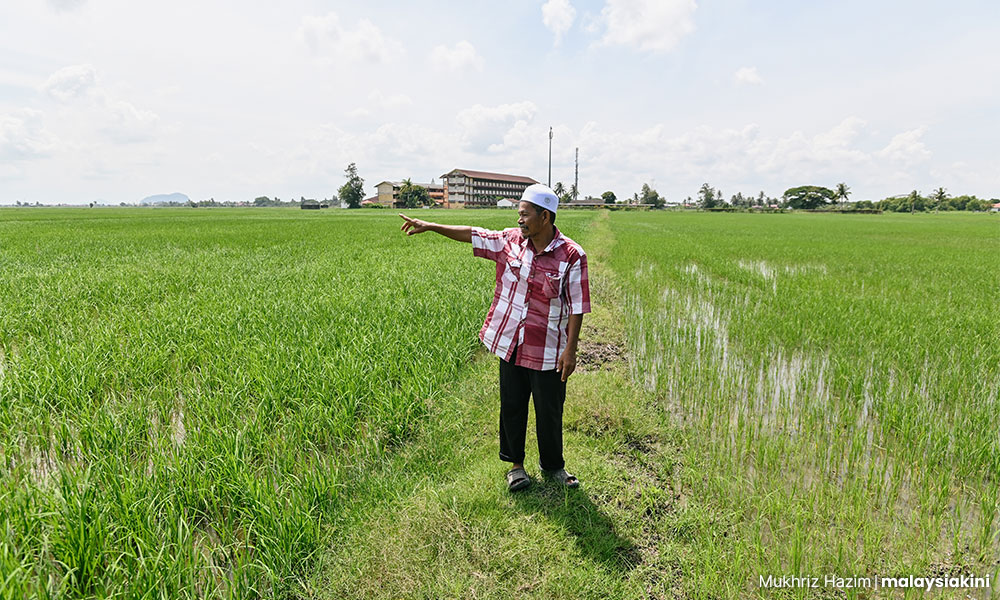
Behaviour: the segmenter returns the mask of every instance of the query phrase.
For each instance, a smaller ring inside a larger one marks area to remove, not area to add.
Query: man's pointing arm
[[[405,221],[400,230],[410,235],[418,234],[427,231],[432,231],[454,240],[468,243],[472,243],[472,230],[471,226],[444,225],[411,218],[401,214],[398,215]]]

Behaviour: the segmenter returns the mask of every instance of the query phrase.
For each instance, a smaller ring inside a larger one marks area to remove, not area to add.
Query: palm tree
[[[557,197],[561,197],[565,194],[565,189],[562,182],[557,182],[553,188],[553,192],[555,193]]]
[[[716,191],[706,182],[701,187],[698,193],[699,199],[698,203],[699,207],[705,209],[714,207],[716,203]]]
[[[939,187],[930,197],[935,201],[935,212],[937,212],[942,204],[946,201],[948,197],[946,191],[943,187]]]
[[[402,184],[398,193],[398,203],[400,204],[405,208],[416,208],[416,206],[411,206],[410,198],[413,186],[412,182],[410,178],[407,178],[402,181]]]
[[[849,187],[844,183],[842,182],[837,184],[834,196],[838,201],[846,203],[851,192]]]

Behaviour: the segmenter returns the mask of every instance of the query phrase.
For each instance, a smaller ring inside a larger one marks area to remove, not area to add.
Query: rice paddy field
[[[336,516],[349,465],[405,440],[442,382],[455,378],[473,350],[484,307],[490,299],[490,274],[444,239],[428,241],[418,253],[385,217],[294,211],[192,211],[187,210],[7,211],[0,213],[0,455],[0,589],[5,597],[287,597],[320,546],[321,523]]]
[[[623,279],[632,374],[687,434],[687,477],[694,492],[717,510],[721,518],[698,525],[710,529],[718,542],[697,547],[691,560],[698,572],[711,574],[701,585],[711,596],[749,596],[760,575],[867,577],[942,576],[970,566],[982,577],[998,570],[998,488],[1000,481],[1000,322],[996,310],[1000,282],[1000,221],[972,216],[738,215],[666,214],[622,214],[612,220],[617,242],[613,263]]]
[[[495,398],[458,398],[441,392],[467,375],[492,292],[493,268],[464,245],[434,235],[402,236],[395,212],[262,209],[0,209],[0,598],[302,598],[322,555],[364,504],[356,480],[369,464],[412,443],[436,402],[495,402]],[[760,590],[758,575],[903,576],[967,571],[997,577],[1000,566],[1000,318],[1000,219],[991,215],[845,215],[562,212],[556,224],[586,248],[594,224],[611,225],[606,274],[623,317],[629,377],[683,443],[679,477],[689,505],[661,543],[689,543],[673,575],[685,597],[810,596],[809,590]],[[501,229],[515,222],[512,211],[418,211],[421,218]]]

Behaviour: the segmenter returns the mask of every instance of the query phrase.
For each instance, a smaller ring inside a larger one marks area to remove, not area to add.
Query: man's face
[[[518,224],[521,230],[522,235],[526,238],[531,238],[542,231],[547,221],[543,215],[543,211],[533,204],[522,200],[519,204],[518,215]]]

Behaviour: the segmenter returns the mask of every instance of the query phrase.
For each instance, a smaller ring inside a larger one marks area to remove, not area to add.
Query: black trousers
[[[509,362],[500,358],[500,422],[499,431],[500,447],[499,458],[504,461],[523,464],[525,457],[525,444],[529,396],[534,399],[536,430],[540,464],[543,469],[553,471],[564,467],[562,448],[562,418],[567,384],[561,380],[561,375],[557,370],[539,371],[515,365],[516,351]]]

